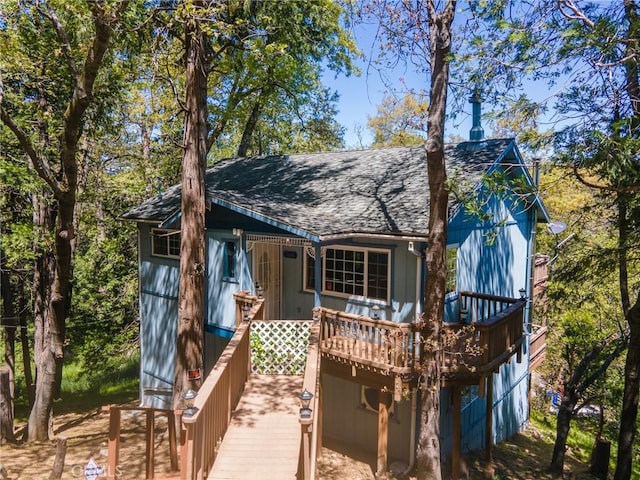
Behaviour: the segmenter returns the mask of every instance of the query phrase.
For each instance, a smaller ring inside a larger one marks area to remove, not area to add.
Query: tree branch
[[[46,158],[38,154],[29,136],[13,119],[7,112],[4,106],[0,103],[0,119],[13,133],[17,139],[20,145],[31,161],[38,174],[51,188],[56,196],[62,192],[60,184],[56,180],[51,172],[51,168]],[[1,92],[1,84],[0,89]]]
[[[587,17],[574,2],[573,0],[558,0],[558,8],[561,14],[566,18],[572,20],[577,20],[581,22],[586,26],[593,29],[595,26],[594,22]],[[570,10],[571,13],[566,12],[563,6]]]
[[[45,10],[38,8],[44,16],[50,20],[56,32],[61,44],[62,50],[70,70],[77,84],[79,80],[80,74],[79,70],[73,58],[70,41],[65,28],[60,21],[57,15],[48,2],[44,1]]]
[[[578,169],[578,165],[574,163],[573,165],[573,169],[575,177],[584,185],[588,187],[593,188],[604,191],[610,192],[631,194],[635,193],[640,192],[640,184],[634,184],[626,186],[600,185],[587,180],[579,173]]]

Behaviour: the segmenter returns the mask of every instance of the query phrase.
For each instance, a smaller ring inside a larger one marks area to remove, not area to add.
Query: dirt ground
[[[462,478],[468,479],[519,480],[542,480],[554,478],[544,472],[553,446],[551,440],[532,428],[495,447],[491,475],[485,474],[484,451],[465,458],[462,467]],[[67,438],[68,446],[63,476],[64,480],[85,479],[85,467],[90,459],[104,469],[101,478],[106,478],[109,415],[100,408],[93,408],[81,413],[63,413],[56,418],[54,427],[55,435]],[[0,462],[7,472],[3,478],[0,468],[0,480],[45,480],[49,478],[55,455],[55,441],[36,444],[1,445],[0,450]],[[350,449],[345,445],[330,443],[324,446],[319,464],[318,478],[322,480],[374,480],[375,458]],[[143,412],[125,411],[122,415],[121,450],[118,475],[121,480],[138,480],[145,478],[144,461],[144,435],[145,417]],[[155,456],[155,470],[157,476],[169,471],[168,439],[166,418],[158,415],[156,419]],[[586,480],[592,478],[585,473],[586,466],[576,461],[573,452],[569,451],[564,478]],[[411,472],[394,478],[412,479]],[[403,465],[392,465],[393,469],[402,470]],[[134,406],[134,402],[126,405]]]

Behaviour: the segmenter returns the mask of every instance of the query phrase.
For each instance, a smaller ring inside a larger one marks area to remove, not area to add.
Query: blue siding
[[[207,263],[206,290],[205,325],[219,329],[217,333],[224,337],[226,332],[232,333],[235,328],[235,306],[233,294],[241,290],[246,272],[244,257],[238,237],[233,236],[232,232],[222,231],[208,231],[206,238]],[[236,277],[232,279],[225,277],[224,265],[225,255],[225,245],[226,241],[238,241],[238,248],[236,255]]]
[[[171,408],[172,392],[175,366],[176,331],[178,310],[179,260],[151,256],[150,226],[142,224],[139,227],[140,235],[140,265],[139,269],[140,281],[141,345],[141,371],[140,380],[141,397],[145,405],[161,408]]]

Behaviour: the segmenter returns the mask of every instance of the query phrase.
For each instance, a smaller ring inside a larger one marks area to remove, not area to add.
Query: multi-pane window
[[[152,255],[176,258],[179,258],[180,254],[181,235],[179,230],[153,229],[151,236]]]
[[[237,241],[224,241],[223,268],[223,275],[226,280],[234,280],[236,276],[236,259]]]
[[[457,259],[458,247],[448,247],[446,251],[446,266],[447,270],[446,285],[446,293],[457,292]]]
[[[383,250],[363,249],[326,248],[323,258],[322,287],[324,293],[348,296],[359,296],[387,301],[389,296],[389,282],[390,278],[389,269],[390,264],[389,251]],[[314,272],[315,260],[307,255],[306,259],[305,280],[305,289],[310,290],[315,288],[315,281]]]

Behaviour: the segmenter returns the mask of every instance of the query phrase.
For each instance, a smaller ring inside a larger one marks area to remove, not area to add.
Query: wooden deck
[[[294,480],[297,474],[301,436],[301,429],[299,421],[299,403],[298,396],[302,390],[303,377],[299,376],[271,375],[251,375],[246,385],[245,390],[237,407],[233,412],[231,422],[222,442],[212,469],[207,478],[211,480],[244,480],[251,479],[272,480]]]

